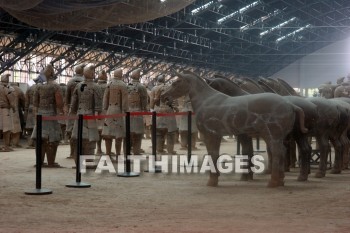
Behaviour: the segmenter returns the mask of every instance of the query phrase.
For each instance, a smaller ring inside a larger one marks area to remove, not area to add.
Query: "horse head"
[[[172,102],[173,100],[185,95],[188,94],[188,93],[190,89],[190,84],[187,79],[186,76],[191,74],[180,73],[173,71],[175,75],[177,78],[166,90],[161,96],[162,101],[167,102]]]

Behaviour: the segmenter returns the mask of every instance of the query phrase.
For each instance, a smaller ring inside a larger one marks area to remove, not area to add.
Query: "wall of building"
[[[302,58],[285,68],[270,77],[275,78],[282,78],[293,86],[301,89],[318,87],[322,83],[329,81],[335,83],[338,78],[346,76],[350,73],[350,38],[337,42],[323,48],[313,53]]]

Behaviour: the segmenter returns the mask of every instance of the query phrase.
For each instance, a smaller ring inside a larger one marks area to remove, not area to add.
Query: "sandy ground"
[[[64,186],[75,181],[75,172],[72,160],[66,159],[69,149],[67,145],[59,147],[57,161],[66,168],[53,169],[43,168],[43,187],[54,190],[52,195],[34,196],[25,195],[23,191],[35,189],[34,150],[18,149],[14,152],[0,153],[0,232],[139,232],[350,232],[350,171],[348,170],[339,175],[328,175],[322,179],[313,178],[313,173],[307,182],[297,182],[298,167],[286,174],[285,187],[271,189],[266,187],[269,175],[257,175],[254,181],[246,182],[240,181],[238,174],[227,174],[220,177],[219,187],[206,187],[207,174],[153,174],[142,172],[140,177],[130,178],[122,178],[110,173],[98,174],[91,172],[82,176],[82,181],[92,184],[92,188],[82,189],[68,188]],[[233,154],[236,150],[235,141],[230,139],[229,142],[222,143],[221,153]],[[143,147],[147,152],[151,153],[150,140],[144,140]],[[205,154],[204,146],[199,146],[200,150],[194,153],[201,155]]]

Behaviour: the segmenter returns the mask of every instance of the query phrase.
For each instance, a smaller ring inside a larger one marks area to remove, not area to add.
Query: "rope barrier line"
[[[61,115],[57,115],[55,116],[42,116],[42,120],[44,121],[59,120],[78,120],[78,116],[71,116]]]
[[[109,115],[84,115],[83,118],[85,120],[100,119],[111,118],[115,118],[124,117],[127,115],[125,114],[113,114]]]
[[[83,118],[85,120],[102,119],[111,118],[115,118],[124,117],[127,115],[125,114],[113,114],[109,115],[84,115]],[[42,116],[42,120],[44,121],[61,120],[78,120],[78,116],[77,116],[58,115],[54,116]],[[156,113],[157,118],[158,117],[175,116],[187,116],[188,114],[188,112],[179,112],[175,113]],[[130,112],[130,116],[143,116],[147,115],[152,116],[152,112]],[[194,115],[194,113],[191,114]]]

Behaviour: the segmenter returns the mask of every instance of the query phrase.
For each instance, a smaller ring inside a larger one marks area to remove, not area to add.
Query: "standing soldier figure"
[[[35,115],[39,114],[45,116],[55,116],[58,114],[63,115],[63,98],[61,94],[60,86],[55,81],[54,71],[52,65],[47,65],[41,75],[46,77],[47,82],[43,84],[38,86],[35,92],[33,101],[34,111]],[[62,133],[60,125],[57,120],[51,120],[47,121],[42,121],[42,162],[44,162],[45,152],[47,156],[48,167],[61,167],[55,161],[57,150],[59,143],[62,137]],[[32,135],[32,139],[36,140],[36,127],[35,125]]]
[[[108,78],[106,72],[103,70],[98,76],[98,81],[97,83],[101,90],[100,90],[102,97],[101,95],[100,105],[102,106],[103,99],[103,95],[107,86],[107,80]],[[96,154],[98,155],[102,155],[103,153],[102,149],[101,148],[102,136],[101,136],[104,123],[104,119],[97,119],[98,128],[99,134],[99,139],[97,142],[97,150]],[[106,112],[103,108],[101,114],[104,115],[105,115]],[[109,153],[108,155],[110,155]]]
[[[132,81],[128,86],[128,103],[130,112],[136,112],[147,111],[147,90],[145,86],[140,83],[140,77],[141,69],[138,68],[132,72],[130,76]],[[130,122],[131,126],[130,125],[131,139],[131,143],[133,150],[133,155],[137,155],[141,154],[141,146],[142,140],[144,133],[144,125],[143,116],[131,116]]]
[[[175,116],[163,116],[161,117],[157,117],[156,133],[157,141],[157,153],[164,153],[165,135],[167,139],[167,148],[168,154],[177,154],[174,150],[175,136],[177,129],[176,119]],[[157,86],[153,87],[151,94],[150,107],[158,113],[173,113],[174,111],[173,107],[168,103],[163,102],[160,97],[162,93],[164,93],[168,87],[165,83],[165,79],[164,75],[159,75],[157,78]]]
[[[116,114],[120,114],[124,113],[128,111],[128,89],[126,84],[122,80],[122,69],[115,70],[113,75],[114,77],[108,85],[104,93],[103,102],[103,108],[107,113],[109,115]],[[106,150],[107,155],[111,156],[112,141],[115,137],[116,142],[115,144],[116,156],[121,155],[121,149],[123,138],[125,138],[125,126],[124,117],[120,117],[116,118],[109,118],[105,119],[102,134],[103,139],[105,140]]]
[[[80,114],[85,115],[95,115],[95,113],[100,113],[102,108],[100,104],[101,95],[99,86],[94,82],[95,72],[95,68],[92,66],[85,66],[83,73],[84,77],[84,81],[78,84],[74,90],[71,103],[70,110],[70,114],[74,114],[76,115]],[[99,139],[98,129],[96,119],[86,120],[83,122],[82,143],[82,155],[94,155],[94,151],[96,147],[96,143]],[[72,139],[76,144],[78,129],[78,121],[75,120],[72,133]],[[76,154],[74,154],[75,161],[76,163]]]
[[[26,135],[28,135],[27,144],[27,149],[34,149],[34,142],[31,137],[36,120],[35,117],[33,110],[33,100],[35,91],[39,84],[34,84],[27,89],[25,96],[25,115],[26,123],[25,125]]]
[[[16,99],[16,105],[17,107],[16,112],[13,113],[13,118],[12,116],[13,124],[13,129],[11,135],[11,143],[13,147],[20,148],[21,146],[19,143],[22,132],[22,128],[24,120],[23,117],[23,112],[25,105],[25,97],[24,92],[20,89],[19,84],[20,83],[13,83],[10,85],[14,88]]]
[[[64,104],[65,102],[65,106],[64,108],[65,114],[68,114],[71,104],[71,102],[74,90],[78,83],[84,81],[83,70],[85,65],[83,64],[82,64],[75,67],[75,75],[68,81],[67,86],[66,94]],[[71,139],[74,122],[74,120],[67,120],[66,131],[67,136],[70,142],[70,156],[66,158],[75,158],[73,157],[76,153],[76,145],[72,139]],[[70,116],[74,116],[76,114],[69,114]]]
[[[12,113],[16,111],[16,99],[15,95],[14,90],[13,88],[9,86],[9,78],[10,74],[5,74],[1,76],[0,89],[0,132],[3,136],[4,146],[0,148],[1,153],[2,152],[9,152],[14,150],[10,147],[10,142],[11,132],[13,129],[13,125],[11,117],[12,117]]]

